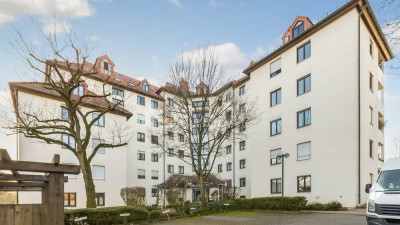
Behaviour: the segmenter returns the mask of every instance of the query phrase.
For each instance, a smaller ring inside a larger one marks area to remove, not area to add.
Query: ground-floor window
[[[96,201],[96,205],[99,206],[104,206],[105,204],[105,193],[96,193],[95,195]]]
[[[246,187],[246,178],[240,178],[239,182],[240,180],[240,187]]]
[[[151,196],[153,197],[157,197],[158,195],[158,189],[156,188],[152,188],[151,191]]]
[[[311,175],[308,175],[304,176],[298,176],[297,186],[298,192],[311,192]]]
[[[64,206],[69,207],[75,207],[76,205],[76,193],[64,193]]]
[[[281,178],[274,178],[276,179],[271,179],[271,194],[282,193],[282,182]]]

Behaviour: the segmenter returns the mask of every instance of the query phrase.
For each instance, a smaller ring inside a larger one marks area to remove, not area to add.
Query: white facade
[[[285,159],[284,196],[306,196],[310,202],[324,202],[336,200],[349,207],[353,207],[360,202],[365,202],[368,196],[362,192],[365,185],[376,179],[381,162],[382,152],[377,151],[384,145],[384,132],[379,129],[378,114],[384,115],[383,91],[384,87],[384,74],[379,65],[383,57],[383,49],[388,47],[375,41],[368,21],[361,19],[355,5],[352,9],[347,2],[345,8],[339,10],[331,22],[322,25],[316,24],[312,33],[303,36],[286,44],[296,43],[289,47],[282,47],[275,56],[257,62],[257,66],[247,71],[250,79],[234,87],[232,91],[239,92],[240,87],[245,86],[245,97],[256,99],[261,115],[255,125],[247,129],[247,138],[236,139],[234,134],[224,147],[231,146],[231,153],[224,154],[214,165],[213,171],[223,180],[232,180],[232,186],[240,186],[241,179],[245,177],[245,186],[241,187],[240,196],[248,198],[272,196],[281,196],[280,192],[272,194],[271,179],[281,179],[281,164],[271,165],[271,150],[281,149],[280,153],[290,153],[289,158]],[[163,103],[162,99],[126,88],[117,87],[124,91],[124,97],[110,96],[110,101],[114,98],[124,99],[125,108],[134,114],[128,121],[124,116],[111,114],[107,115],[106,121],[114,120],[126,122],[132,129],[133,137],[128,146],[112,150],[106,149],[104,154],[97,154],[92,165],[105,166],[105,180],[95,180],[96,192],[105,193],[105,206],[123,205],[119,192],[121,188],[129,186],[141,186],[146,188],[147,204],[154,204],[157,198],[152,196],[153,185],[161,183],[169,176],[168,165],[174,166],[174,173],[178,173],[178,166],[184,166],[184,175],[192,175],[192,168],[176,158],[167,156],[152,144],[150,131],[163,128],[152,126],[152,118],[157,118],[161,124],[160,109]],[[59,146],[42,143],[18,135],[18,160],[49,161],[53,154],[60,154],[62,163],[77,163],[73,155]],[[75,179],[70,179],[65,186],[65,192],[77,193],[77,207],[84,207],[86,202],[82,174]],[[57,105],[61,104],[42,96],[19,92],[18,100],[29,99],[41,104],[47,102]],[[302,62],[297,61],[298,47],[310,42],[311,48],[310,56]],[[311,89],[303,94],[298,94],[298,82],[309,74],[311,78]],[[298,128],[298,113],[310,108],[311,114],[303,117],[311,121],[309,125]],[[271,94],[276,90],[280,90],[280,103],[271,107]],[[306,192],[299,191],[299,176],[306,176]],[[280,118],[280,132],[272,136],[271,126]],[[96,81],[86,78],[89,90],[95,91]],[[33,197],[19,194],[20,202],[33,201]],[[271,67],[274,71],[280,66],[281,72],[271,78]],[[146,134],[144,143],[137,138],[138,133]],[[138,96],[144,97],[145,105],[138,104]],[[157,101],[159,110],[154,108],[151,101]],[[360,46],[360,72],[358,60],[358,46]],[[358,34],[358,21],[361,21],[360,38]],[[158,162],[153,161],[152,154],[158,155]],[[232,163],[232,171],[227,171],[228,163]],[[166,99],[167,93],[161,91],[160,95]],[[370,90],[370,75],[372,75],[372,85]],[[245,160],[245,166],[241,165],[240,160]],[[113,85],[109,84],[107,88],[111,90]],[[217,171],[220,164],[223,171]],[[372,55],[369,53],[372,42]],[[373,148],[370,155],[370,142]],[[360,185],[357,181],[360,172]],[[280,59],[278,64],[270,65]],[[179,137],[175,132],[175,140]]]

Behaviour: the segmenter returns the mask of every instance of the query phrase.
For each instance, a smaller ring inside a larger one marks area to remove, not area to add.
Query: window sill
[[[299,127],[296,128],[299,129],[311,126],[311,124],[307,125],[306,125]]]

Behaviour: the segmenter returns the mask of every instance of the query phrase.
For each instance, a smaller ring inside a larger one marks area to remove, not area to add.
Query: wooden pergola
[[[18,205],[0,205],[0,224],[15,225],[64,225],[64,182],[68,182],[68,177],[65,177],[64,174],[80,174],[80,166],[60,164],[60,156],[56,154],[53,158],[52,163],[46,163],[22,161],[12,161],[6,149],[0,149],[0,170],[10,171],[10,174],[0,174],[0,191],[42,191],[42,204]],[[37,174],[28,174],[25,172],[35,173]],[[36,173],[43,173],[43,175],[39,175]],[[20,172],[24,172],[22,175]]]

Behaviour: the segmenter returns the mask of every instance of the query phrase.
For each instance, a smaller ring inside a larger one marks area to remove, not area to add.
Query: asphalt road
[[[257,211],[232,211],[218,214],[179,219],[174,220],[157,222],[151,224],[160,225],[172,225],[170,224],[179,225],[366,225],[366,221],[365,216],[348,214],[338,214],[316,213],[296,212],[298,213],[290,212],[279,212]]]

